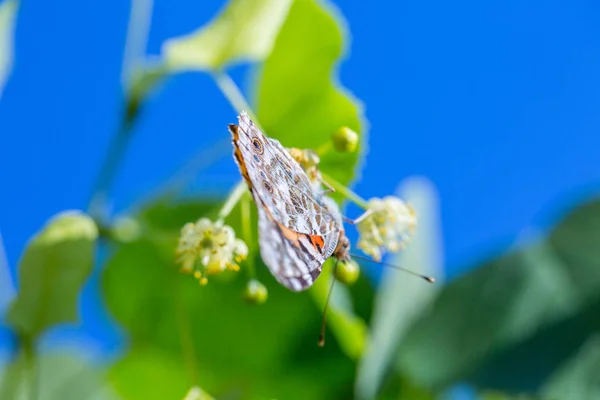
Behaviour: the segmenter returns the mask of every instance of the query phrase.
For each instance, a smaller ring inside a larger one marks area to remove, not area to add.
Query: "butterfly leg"
[[[335,189],[329,184],[325,181],[323,179],[319,178],[320,183],[326,187],[327,189],[322,192],[322,195],[324,195],[335,192]]]
[[[361,215],[355,219],[351,219],[347,217],[343,216],[344,221],[353,225],[360,223],[362,221],[370,215],[372,214],[372,210],[370,209],[369,209],[366,211]]]

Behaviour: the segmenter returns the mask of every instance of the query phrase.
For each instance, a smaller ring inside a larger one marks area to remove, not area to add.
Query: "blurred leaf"
[[[404,377],[399,379],[400,388],[396,395],[393,399],[402,400],[436,400],[441,398],[431,391],[415,385]],[[388,393],[390,388],[384,388],[386,389]],[[377,399],[381,399],[381,397],[377,395]]]
[[[138,387],[150,381],[181,398],[189,387],[196,383],[217,398],[232,391],[241,399],[268,398],[294,399],[321,398],[347,398],[354,376],[354,364],[341,351],[335,341],[330,341],[325,348],[316,347],[321,316],[307,293],[297,294],[285,289],[274,280],[260,260],[256,258],[258,278],[269,288],[269,301],[260,306],[249,306],[243,302],[242,295],[246,280],[245,272],[211,278],[208,285],[200,286],[192,277],[180,274],[173,262],[175,242],[181,225],[211,212],[217,204],[192,205],[188,203],[181,208],[161,202],[157,207],[144,210],[139,218],[146,224],[146,237],[118,248],[103,274],[103,290],[109,310],[128,333],[132,345],[124,359],[117,362],[111,370],[111,380],[119,392],[127,399],[164,399],[166,395]],[[239,213],[235,209],[226,222],[239,231]],[[179,376],[177,380],[170,374],[160,374],[162,363]],[[328,374],[322,374],[322,368],[328,368]],[[191,367],[196,362],[197,372]]]
[[[520,394],[512,395],[499,392],[486,392],[477,397],[481,400],[536,400],[541,398],[524,394]],[[567,399],[571,400],[570,398]]]
[[[419,314],[430,304],[431,300],[443,283],[443,263],[441,259],[443,252],[441,245],[441,232],[437,194],[431,182],[421,178],[409,178],[400,185],[398,196],[414,206],[417,211],[419,221],[414,237],[405,251],[395,256],[392,263],[436,278],[435,285],[428,284],[402,272],[391,268],[385,268],[376,295],[374,314],[371,324],[369,345],[359,365],[358,374],[355,388],[357,399],[374,399],[384,379],[388,374],[388,367],[403,336]]]
[[[41,356],[38,361],[39,375],[38,388],[39,400],[79,400],[83,399],[96,400],[117,400],[118,398],[112,389],[107,386],[102,372],[79,354],[71,350],[54,350]],[[23,359],[20,358],[7,366],[3,371],[0,367],[0,376],[4,376],[3,388],[6,384],[6,379],[11,379],[17,391],[1,399],[22,400],[29,399],[30,387],[24,379],[30,371],[26,371]],[[13,373],[14,369],[21,369],[20,378]],[[0,392],[3,396],[7,394]]]
[[[550,378],[543,389],[544,399],[549,400],[558,400],[562,399],[577,400],[581,400],[596,399],[600,398],[600,334],[596,334],[588,339],[575,356],[562,365]]]
[[[24,386],[25,382],[26,367],[25,358],[21,351],[21,354],[15,354],[7,360],[5,365],[0,364],[0,399],[17,399],[25,390]]]
[[[347,184],[355,177],[360,154],[365,151],[365,126],[362,107],[356,99],[339,86],[336,68],[343,52],[345,32],[343,18],[333,12],[333,8],[321,2],[309,1],[295,1],[292,6],[287,19],[283,25],[270,55],[265,62],[258,84],[258,118],[268,135],[281,140],[284,146],[314,149],[329,141],[332,134],[342,126],[346,126],[354,131],[362,134],[362,142],[357,153],[338,153],[331,151],[322,157],[320,168],[341,182]]]
[[[3,89],[11,72],[13,61],[13,56],[14,52],[13,47],[16,18],[18,7],[18,0],[4,0],[0,5],[0,98],[1,100]]]
[[[292,0],[262,0],[258,1],[236,0],[230,0],[225,9],[212,21],[206,26],[190,34],[169,40],[164,43],[162,51],[165,62],[170,70],[219,70],[229,63],[243,61],[261,61],[269,54],[281,25],[285,19]]]
[[[109,377],[117,392],[124,394],[126,399],[183,399],[189,387],[188,378],[186,374],[185,365],[179,357],[175,357],[164,351],[136,347],[128,352],[111,370]]]
[[[52,218],[40,232],[30,240],[19,266],[19,293],[11,305],[7,318],[9,324],[23,337],[34,339],[46,329],[59,323],[77,321],[77,296],[92,268],[95,242],[98,234],[96,226],[91,218],[79,211],[68,211],[59,214]]]
[[[487,263],[446,286],[436,300],[431,312],[424,314],[410,331],[400,350],[399,367],[419,384],[436,387],[445,386],[458,380],[471,379],[480,387],[493,388],[515,391],[535,391],[547,376],[579,347],[588,336],[600,327],[597,315],[600,310],[600,269],[596,267],[600,258],[600,202],[596,201],[578,208],[561,221],[545,240],[539,240],[519,250],[511,252]]]
[[[204,392],[203,390],[197,387],[192,387],[188,392],[183,400],[214,400],[213,397]]]

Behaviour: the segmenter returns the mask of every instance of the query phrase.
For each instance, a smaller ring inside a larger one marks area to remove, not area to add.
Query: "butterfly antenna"
[[[327,297],[324,309],[322,322],[320,334],[318,344],[322,348],[325,344],[325,336],[326,322],[327,312],[329,308],[329,304],[335,282],[336,282],[335,273],[339,260],[336,260],[333,270],[332,282]]]
[[[435,282],[435,278],[429,276],[423,275],[414,271],[398,266],[393,264],[382,262],[376,261],[369,258],[354,254],[351,254],[352,257],[355,258],[379,264],[400,270],[410,274],[421,278],[430,283],[434,283]]]

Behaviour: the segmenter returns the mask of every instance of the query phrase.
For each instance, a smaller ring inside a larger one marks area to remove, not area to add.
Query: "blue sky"
[[[555,216],[555,211],[572,206],[600,186],[600,3],[590,1],[491,1],[335,2],[347,20],[352,36],[351,48],[340,69],[341,82],[364,102],[371,127],[365,169],[356,189],[364,198],[392,193],[400,180],[412,175],[426,176],[436,185],[440,194],[446,258],[450,274],[455,274],[486,254],[505,248],[526,227],[547,225]],[[64,209],[85,208],[100,162],[118,121],[121,98],[120,71],[129,9],[128,2],[113,0],[101,2],[51,1],[23,1],[17,25],[15,69],[0,102],[0,226],[12,272],[27,239],[53,214]],[[148,105],[113,191],[113,209],[122,211],[173,175],[187,159],[228,134],[224,127],[235,118],[234,113],[207,75],[185,74],[170,80]],[[222,1],[157,1],[147,52],[157,54],[164,39],[189,32],[209,20],[222,5]],[[239,178],[233,160],[227,157],[195,179],[194,190],[223,191]],[[103,321],[90,320],[92,331]]]

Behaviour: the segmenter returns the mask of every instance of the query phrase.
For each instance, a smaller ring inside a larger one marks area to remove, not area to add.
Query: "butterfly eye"
[[[258,138],[254,137],[252,139],[252,144],[256,152],[260,153],[258,154],[263,154],[264,151],[262,142],[258,139]]]

